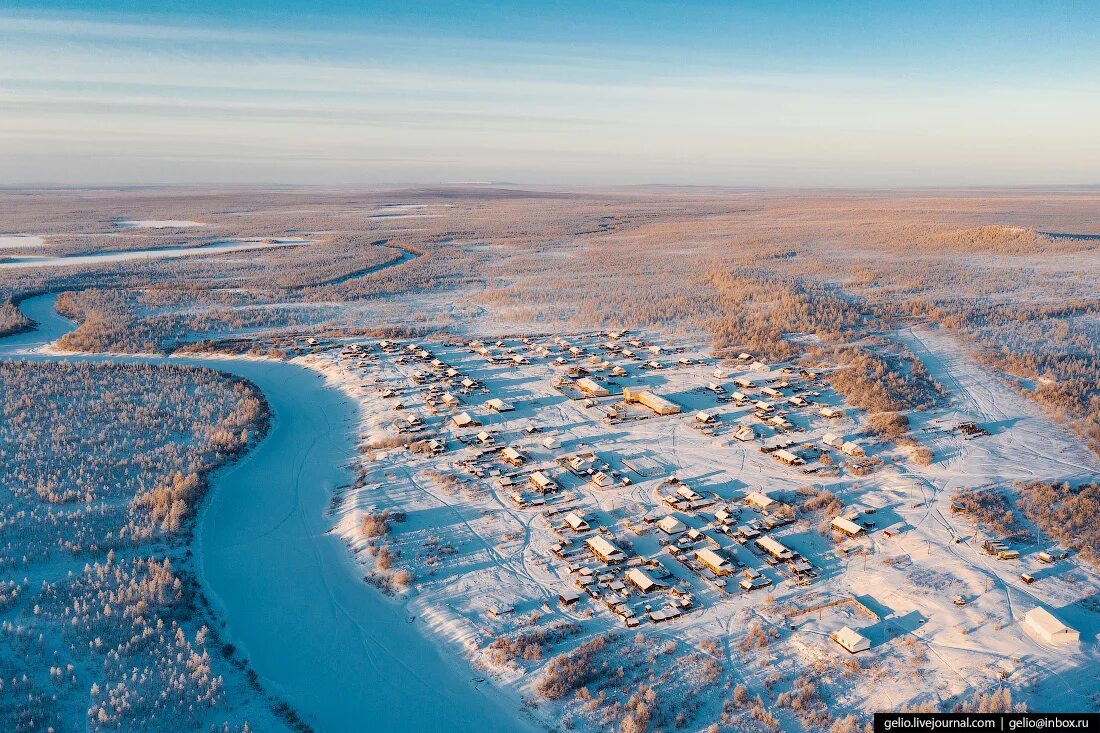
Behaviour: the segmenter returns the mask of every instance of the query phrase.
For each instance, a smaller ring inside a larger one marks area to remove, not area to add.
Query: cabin
[[[584,394],[593,397],[601,397],[609,395],[609,390],[592,379],[588,377],[583,377],[575,382],[577,388]]]
[[[551,478],[541,471],[535,471],[529,477],[529,483],[534,489],[542,493],[549,493],[554,491],[558,488],[556,483]]]
[[[495,441],[494,436],[490,433],[486,431],[481,431],[476,435],[477,440],[484,445],[492,445]]]
[[[774,410],[774,406],[770,403],[766,401],[756,401],[753,405],[756,409],[762,412],[770,412]]]
[[[743,442],[752,442],[756,437],[755,432],[751,426],[742,424],[734,434],[734,438]]]
[[[590,524],[586,521],[582,515],[576,512],[569,512],[564,518],[565,524],[571,529],[578,532],[590,529]]]
[[[864,448],[858,443],[854,441],[847,441],[840,446],[840,450],[847,455],[858,457],[866,455]]]
[[[464,388],[468,389],[472,389],[477,386],[477,382],[469,377],[465,377],[460,383]]]
[[[587,539],[586,538],[585,543],[592,552],[601,560],[607,564],[615,564],[623,562],[626,557],[625,553],[604,537],[598,535]]]
[[[576,604],[581,597],[579,592],[569,589],[567,589],[560,592],[558,596],[559,603],[564,606],[570,606]]]
[[[498,398],[493,398],[486,401],[485,406],[492,411],[500,413],[506,412],[514,410],[514,406]]]
[[[468,412],[462,412],[452,417],[452,421],[456,427],[469,427],[478,425],[479,423],[474,420]]]
[[[542,441],[542,445],[546,448],[552,450],[560,447],[561,444],[559,439],[555,436],[548,436]]]
[[[658,521],[657,525],[665,534],[672,535],[681,533],[687,531],[687,526],[674,515],[670,514]]]
[[[821,441],[824,445],[835,448],[840,448],[844,443],[843,439],[838,435],[831,433],[825,433]]]
[[[502,459],[507,463],[516,467],[522,466],[526,459],[526,457],[519,451],[513,447],[506,447],[501,451]]]
[[[719,383],[713,381],[708,383],[707,389],[712,392],[719,395],[725,393],[724,387]]]
[[[745,502],[757,509],[764,511],[777,506],[778,502],[765,494],[760,492],[751,492],[745,496]]]
[[[832,520],[831,525],[833,529],[851,537],[857,536],[865,532],[865,528],[851,520],[842,516],[838,516]]]
[[[796,407],[804,407],[809,404],[806,399],[800,396],[793,396],[787,399],[788,403]]]
[[[445,404],[452,406],[458,405],[460,401],[458,397],[449,392],[445,392],[441,397],[441,401]]]
[[[719,576],[723,576],[732,574],[734,570],[734,566],[728,559],[724,558],[714,551],[708,548],[696,550],[695,555],[696,559],[714,573]]]
[[[782,392],[772,387],[765,387],[760,391],[764,394],[774,398],[781,398],[784,396]]]
[[[694,417],[696,422],[705,425],[714,425],[717,421],[715,415],[706,411],[699,410],[701,411],[696,412]]]
[[[1075,643],[1080,640],[1080,632],[1067,626],[1043,608],[1037,607],[1024,614],[1024,625],[1038,638],[1042,641],[1049,644],[1062,644]]]
[[[805,464],[805,460],[796,454],[786,449],[781,449],[773,452],[771,457],[789,466],[801,465]]]
[[[639,568],[632,568],[625,573],[625,578],[638,588],[643,593],[648,593],[663,587],[662,584],[655,580],[643,570]]]
[[[837,408],[827,406],[820,409],[817,413],[821,416],[828,419],[837,419],[843,417],[844,415],[843,411]]]
[[[750,361],[754,358],[752,355],[746,352],[742,352],[736,357],[738,361],[747,362],[745,361]]]
[[[752,380],[745,377],[735,377],[733,380],[734,384],[744,389],[751,389],[755,387],[755,384]]]
[[[649,408],[659,415],[668,415],[680,413],[681,409],[678,405],[648,390],[638,389],[624,388],[623,393],[624,401],[628,403],[637,403]]]
[[[871,645],[869,639],[846,626],[831,635],[831,639],[851,654],[869,650]]]
[[[795,555],[792,551],[774,539],[768,536],[763,536],[755,540],[756,546],[777,560],[784,561],[789,560]]]

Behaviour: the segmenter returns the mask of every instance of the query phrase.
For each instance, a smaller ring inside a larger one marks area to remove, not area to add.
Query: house
[[[843,417],[844,415],[843,411],[837,408],[827,406],[818,411],[819,415],[828,419],[835,419]]]
[[[657,524],[660,529],[667,534],[671,535],[681,533],[687,531],[687,526],[674,515],[670,514],[661,519]]]
[[[641,390],[628,388],[624,388],[623,393],[624,401],[628,403],[636,403],[641,404],[649,408],[659,415],[666,415],[675,414],[681,412],[681,408],[674,403],[648,390]]]
[[[762,511],[764,511],[771,507],[775,506],[779,503],[762,492],[751,492],[745,496],[745,502]]]
[[[509,464],[517,467],[522,465],[525,462],[526,458],[520,451],[512,447],[507,447],[502,450],[502,459]]]
[[[599,559],[608,564],[614,564],[622,562],[626,557],[625,553],[604,537],[598,535],[587,539],[586,538],[585,543],[588,547]]]
[[[728,560],[709,548],[695,550],[695,558],[714,573],[721,576],[730,575],[734,570],[733,564]]]
[[[707,389],[716,394],[723,394],[725,390],[723,386],[719,383],[714,381],[708,383]]]
[[[498,398],[493,398],[486,401],[485,406],[489,409],[499,413],[514,410],[514,407],[510,404]]]
[[[844,442],[842,438],[832,433],[825,433],[822,439],[822,443],[827,446],[836,448],[840,448]]]
[[[1080,641],[1080,632],[1065,625],[1050,613],[1041,607],[1037,607],[1024,614],[1024,625],[1038,638],[1042,641],[1049,644],[1061,644],[1074,643]]]
[[[716,417],[710,413],[702,410],[695,413],[695,419],[698,423],[705,424],[713,424],[717,422]]]
[[[840,450],[846,454],[852,456],[865,456],[865,450],[860,444],[854,441],[847,441],[840,446]]]
[[[809,404],[805,399],[799,396],[793,396],[787,399],[788,403],[796,407],[803,407]]]
[[[592,379],[588,377],[583,377],[575,382],[577,387],[582,393],[592,397],[602,397],[609,395],[609,390]]]
[[[590,529],[590,524],[586,521],[582,515],[576,512],[569,512],[564,519],[565,524],[573,530],[578,532]]]
[[[542,445],[546,448],[552,450],[560,447],[560,441],[557,437],[553,436],[548,436],[542,441]]]
[[[557,595],[560,603],[565,606],[570,606],[575,604],[580,598],[580,593],[571,589],[567,589],[562,591]]]
[[[445,392],[441,397],[441,401],[445,404],[452,406],[457,405],[461,402],[456,396],[449,392]]]
[[[831,635],[832,640],[850,653],[854,654],[863,651],[869,650],[871,645],[869,639],[846,626]]]
[[[734,434],[734,438],[740,441],[745,442],[753,441],[756,437],[755,432],[751,426],[742,424]]]
[[[768,536],[763,536],[755,540],[757,547],[766,552],[777,560],[785,561],[791,559],[795,554],[779,542]]]
[[[640,568],[632,568],[625,573],[625,577],[643,593],[648,593],[663,586]]]
[[[787,465],[793,466],[805,464],[805,460],[796,454],[786,449],[781,449],[773,452],[771,457]]]
[[[478,441],[485,445],[489,445],[494,442],[494,438],[492,434],[486,431],[481,431],[476,436]]]
[[[755,387],[755,385],[753,381],[745,377],[736,377],[732,380],[736,385],[744,389],[751,389]]]
[[[557,485],[551,478],[541,471],[534,471],[529,477],[529,482],[533,488],[542,493],[549,493],[557,489]]]
[[[746,352],[742,352],[737,356],[737,360],[744,362],[746,361],[750,361],[754,358],[752,355]]]
[[[764,394],[774,398],[781,398],[784,396],[782,392],[772,387],[765,387],[760,391]]]
[[[735,391],[731,394],[731,398],[740,404],[748,400],[748,396],[744,393],[740,391]]]
[[[469,427],[478,425],[479,423],[474,420],[468,412],[462,412],[452,417],[452,421],[456,427]]]
[[[849,536],[854,537],[861,534],[865,531],[864,527],[845,517],[839,516],[832,520],[831,524],[832,528]]]
[[[471,389],[477,386],[477,382],[472,379],[466,376],[460,383],[463,387],[467,389]]]

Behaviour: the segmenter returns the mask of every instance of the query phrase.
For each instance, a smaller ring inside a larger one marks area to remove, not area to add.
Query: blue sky
[[[1100,184],[1100,6],[1094,3],[624,2],[268,2],[16,2],[0,2],[0,183],[387,183],[480,180],[576,184],[665,183],[791,186]]]

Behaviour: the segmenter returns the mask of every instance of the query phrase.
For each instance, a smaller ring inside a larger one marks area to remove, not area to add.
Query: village
[[[755,616],[810,658],[891,654],[891,647],[933,632],[992,639],[990,648],[1008,648],[1020,640],[1060,648],[1076,646],[1080,632],[1048,611],[1059,603],[1037,601],[1005,639],[1007,620],[986,609],[994,585],[969,567],[949,574],[922,568],[918,556],[931,557],[933,541],[956,561],[960,542],[998,563],[993,572],[1029,586],[1053,564],[1069,570],[1064,550],[1050,544],[1021,551],[967,523],[937,527],[946,536],[935,541],[914,526],[939,508],[928,484],[902,465],[896,447],[865,429],[861,416],[832,391],[824,374],[792,364],[766,364],[747,353],[716,356],[643,333],[595,332],[466,340],[327,342],[312,338],[301,352],[339,372],[366,405],[364,479],[340,500],[338,528],[369,570],[380,543],[410,568],[419,592],[415,604],[441,634],[476,658],[486,643],[551,619],[588,620],[602,628],[640,630],[656,626],[691,639],[723,619],[742,618],[741,629],[724,620],[719,625],[742,637]],[[1017,656],[966,661],[991,682],[1026,673]],[[934,594],[900,593],[882,574],[900,574],[903,582],[936,576]],[[363,519],[384,514],[401,518],[386,525],[392,536],[366,537],[360,529]],[[942,431],[963,441],[980,435],[980,428],[964,426]],[[454,512],[441,526],[428,517]]]

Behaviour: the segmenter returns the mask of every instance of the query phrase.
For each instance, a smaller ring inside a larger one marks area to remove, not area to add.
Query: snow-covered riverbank
[[[171,358],[172,363],[211,367],[249,379],[265,393],[273,415],[271,430],[263,442],[241,461],[218,474],[195,526],[196,573],[225,625],[220,634],[247,658],[266,689],[285,700],[316,730],[392,729],[464,731],[509,731],[525,729],[518,703],[492,687],[475,682],[464,659],[444,653],[423,632],[421,620],[409,616],[405,606],[364,583],[344,544],[332,534],[325,513],[334,489],[352,478],[347,466],[354,457],[359,415],[353,402],[316,372],[300,365],[273,361],[238,359]],[[53,356],[36,351],[74,326],[53,310],[54,294],[24,300],[20,307],[40,328],[0,341],[0,357],[104,359],[96,356]],[[115,360],[153,361],[164,357],[111,357]]]

